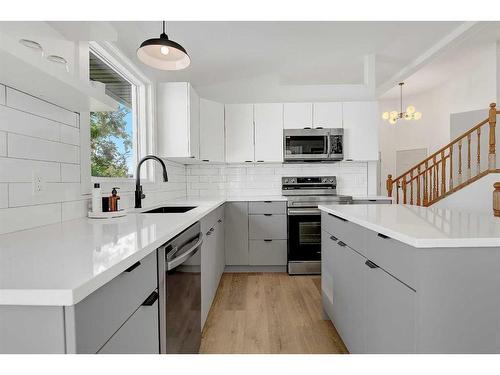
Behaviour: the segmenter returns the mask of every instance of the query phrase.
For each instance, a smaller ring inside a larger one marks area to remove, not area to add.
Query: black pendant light
[[[163,31],[159,38],[155,38],[149,39],[143,42],[137,51],[138,58],[145,64],[157,69],[164,70],[180,70],[189,66],[191,60],[184,47],[174,41],[170,40],[165,32],[166,21],[163,21]]]

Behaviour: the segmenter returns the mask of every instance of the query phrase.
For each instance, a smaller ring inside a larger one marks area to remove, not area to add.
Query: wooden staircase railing
[[[399,176],[394,178],[389,174],[386,183],[388,196],[392,197],[395,189],[395,202],[421,206],[428,206],[436,202],[487,174],[496,170],[496,137],[495,132],[497,115],[500,111],[496,111],[496,104],[491,102],[488,117],[460,136]],[[488,166],[481,172],[481,135],[483,126],[489,130]],[[473,161],[471,153],[472,139],[477,139],[476,154]],[[462,164],[464,152],[466,156],[465,165]],[[454,175],[455,161],[458,173]]]

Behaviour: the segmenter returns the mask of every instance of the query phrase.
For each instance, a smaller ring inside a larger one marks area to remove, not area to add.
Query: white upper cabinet
[[[224,141],[224,105],[220,103],[200,98],[200,159],[204,161],[217,162],[225,162]]]
[[[313,103],[313,128],[342,128],[342,102],[327,102],[323,103]]]
[[[255,161],[260,162],[283,162],[283,149],[282,145],[283,141],[283,104],[266,103],[264,104],[254,104],[254,111],[255,135]]]
[[[284,129],[297,129],[312,128],[313,124],[313,103],[284,103]]]
[[[160,156],[168,157],[191,158],[199,159],[199,134],[200,130],[199,119],[199,97],[188,82],[170,82],[168,83],[159,83],[157,88],[158,136],[158,147]]]
[[[253,112],[253,104],[229,104],[225,106],[226,151],[226,162],[235,162],[239,163],[244,162],[254,162],[254,135]]]
[[[378,122],[379,116],[377,102],[343,102],[343,109],[344,146],[344,160],[368,161],[379,160]]]

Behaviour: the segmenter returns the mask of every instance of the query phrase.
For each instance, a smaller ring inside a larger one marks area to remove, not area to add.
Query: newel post
[[[386,186],[388,197],[392,197],[393,185],[392,175],[390,173],[386,181]]]
[[[491,103],[489,111],[489,146],[488,165],[490,170],[496,169],[496,137],[495,133],[496,123],[496,103]]]
[[[493,192],[493,210],[494,216],[499,217],[500,217],[500,182],[497,182],[493,185],[495,190]]]

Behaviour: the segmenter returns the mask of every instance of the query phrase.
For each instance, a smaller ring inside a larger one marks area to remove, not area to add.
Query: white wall
[[[323,176],[332,175],[337,176],[337,193],[340,194],[357,196],[377,193],[369,188],[368,171],[371,167],[367,162],[341,162],[332,164],[249,164],[207,165],[191,165],[187,167],[187,195],[191,197],[232,196],[254,196],[281,195],[281,176]]]
[[[81,185],[80,134],[78,114],[69,111],[16,90],[0,85],[0,234],[82,217],[87,214],[89,197],[81,193],[87,188]],[[169,183],[143,183],[146,196],[143,205],[151,205],[163,200],[184,197],[186,193],[186,166],[168,161]],[[122,207],[126,208],[133,207],[134,181],[121,179],[103,180],[103,192],[108,195],[114,185],[121,188],[120,192]],[[41,177],[43,191],[33,194],[33,175]],[[155,181],[161,181],[158,175]]]
[[[464,55],[453,63],[453,73],[451,77],[437,86],[416,95],[405,97],[405,106],[412,104],[424,115],[420,121],[408,121],[400,120],[395,126],[381,119],[379,124],[381,156],[381,177],[383,183],[389,174],[395,175],[395,159],[397,150],[402,150],[420,148],[427,148],[429,155],[447,144],[450,140],[450,114],[455,113],[484,109],[488,107],[489,103],[497,101],[497,43],[490,43],[470,54]],[[399,99],[380,100],[379,105],[381,112],[399,109]]]
[[[492,196],[494,188],[493,189],[493,184],[500,181],[500,174],[496,173],[492,173],[483,177],[477,181],[463,188],[440,201],[436,202],[432,207],[450,209],[456,209],[471,212],[480,213],[488,215],[493,215],[493,200]]]

